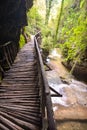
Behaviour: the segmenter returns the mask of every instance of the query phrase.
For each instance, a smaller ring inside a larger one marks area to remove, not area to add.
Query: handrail
[[[40,84],[42,91],[41,90],[42,94],[41,93],[42,97],[42,102],[41,100],[42,106],[44,102],[44,107],[43,109],[42,107],[42,112],[44,108],[44,113],[45,115],[45,106],[46,108],[47,114],[47,118],[48,126],[47,130],[56,130],[54,116],[53,115],[53,111],[51,98],[50,91],[48,83],[45,72],[43,65],[44,67],[43,63],[39,48],[37,40],[38,36],[37,38],[37,34],[39,34],[38,32],[34,37],[34,41],[37,55],[38,59],[39,65],[40,68],[39,68],[41,76],[41,77],[40,81],[42,78],[42,85]]]
[[[1,54],[0,59],[0,66],[1,66],[3,70],[6,70],[10,68],[15,58],[18,51],[16,43],[13,42],[13,41],[9,41],[4,44],[1,44],[0,47],[0,56]]]
[[[0,48],[4,47],[12,43],[13,42],[9,41],[4,44],[0,45]]]

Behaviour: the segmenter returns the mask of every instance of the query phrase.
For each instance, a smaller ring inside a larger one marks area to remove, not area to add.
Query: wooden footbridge
[[[26,44],[25,45],[19,52],[12,66],[11,66],[13,59],[14,61],[15,54],[17,50],[14,50],[14,44],[13,47],[13,51],[11,46],[11,49],[10,47],[10,43],[12,47],[12,44],[9,42],[4,45],[5,46],[0,46],[5,53],[4,52],[5,61],[7,61],[8,65],[11,68],[7,71],[6,71],[2,82],[0,85],[0,130],[56,130],[55,125],[55,123],[53,115],[52,105],[49,87],[45,76],[45,72],[43,66],[43,64],[40,52],[38,45],[38,34],[34,36],[31,41]],[[8,57],[7,54],[6,54],[8,51]]]

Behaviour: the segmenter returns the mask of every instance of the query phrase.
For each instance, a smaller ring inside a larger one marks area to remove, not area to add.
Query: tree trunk
[[[57,39],[59,28],[60,23],[62,14],[64,2],[64,0],[62,0],[61,4],[60,13],[60,15],[58,12],[59,16],[57,22],[56,32],[55,37],[55,41],[54,39],[55,43],[57,43]]]

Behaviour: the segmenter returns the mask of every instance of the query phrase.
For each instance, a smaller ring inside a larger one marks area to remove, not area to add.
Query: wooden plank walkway
[[[32,41],[26,44],[20,51],[17,56],[15,61],[10,70],[9,70],[5,73],[5,77],[3,80],[1,85],[0,86],[0,130],[41,130],[42,121],[41,117],[40,102],[40,97],[38,83],[38,76],[37,63],[35,50],[34,45],[33,39]]]

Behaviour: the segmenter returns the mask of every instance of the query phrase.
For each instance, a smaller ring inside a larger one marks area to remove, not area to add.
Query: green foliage
[[[33,35],[39,31],[41,31],[42,37],[42,45],[41,46],[43,50],[49,52],[53,47],[53,30],[52,32],[53,28],[52,30],[49,25],[45,24],[45,19],[42,19],[44,18],[40,15],[37,7],[33,6],[33,8],[29,11],[27,15],[28,17],[28,24],[30,25],[25,28],[25,32],[28,33],[33,34]]]
[[[30,33],[31,34],[35,34],[35,32],[39,31],[41,26],[42,26],[43,22],[43,20],[39,13],[38,14],[38,10],[37,7],[33,6],[29,12],[27,13],[28,21],[28,25],[25,29],[28,34]]]
[[[43,51],[46,51],[50,52],[50,50],[54,47],[53,38],[53,31],[52,33],[51,28],[46,25],[42,25],[44,26],[41,26],[42,40],[41,48],[45,50]]]
[[[85,54],[85,52],[87,48],[87,3],[86,5],[87,0],[66,0],[62,0],[61,8],[58,8],[58,11],[57,18],[50,19],[51,12],[53,8],[52,8],[55,3],[59,1],[56,0],[46,0],[46,2],[48,2],[46,6],[48,10],[45,10],[49,12],[45,14],[49,16],[47,16],[47,22],[45,21],[39,12],[37,7],[34,5],[28,13],[27,15],[28,17],[28,21],[29,27],[28,25],[25,29],[26,34],[28,35],[38,33],[36,32],[41,31],[42,35],[42,44],[41,46],[44,50],[49,52],[49,51],[55,47],[58,47],[60,43],[61,43],[60,47],[61,47],[63,55],[67,61],[73,61],[73,62],[78,59],[80,59],[77,61],[81,62]],[[59,44],[56,44],[57,41]],[[61,21],[60,23],[60,19],[61,17]],[[49,23],[48,21],[49,19]],[[47,23],[49,24],[46,24]]]
[[[53,41],[51,40],[53,40],[51,36],[47,37],[44,37],[42,41],[42,46],[41,44],[42,49],[43,49],[49,52],[51,51],[52,48],[53,50]]]
[[[76,1],[74,3],[72,0],[71,5],[69,2],[70,8],[68,5],[67,7],[65,6],[66,11],[64,10],[62,19],[63,23],[62,21],[61,26],[60,37],[59,42],[62,43],[60,46],[62,50],[62,53],[65,58],[67,61],[71,61],[75,62],[75,59],[76,61],[78,56],[79,61],[77,62],[83,62],[80,60],[82,60],[84,55],[87,48],[87,22],[86,7],[85,8],[86,1],[84,0],[80,0],[80,7],[74,7],[70,6],[73,5],[77,4]],[[78,12],[77,9],[77,8],[78,8]],[[67,13],[67,17],[66,15]]]
[[[21,33],[20,38],[20,40],[19,43],[21,49],[23,47],[25,43],[25,39],[23,35]]]
[[[80,8],[82,8],[84,6],[85,2],[85,0],[82,0],[80,4]]]

